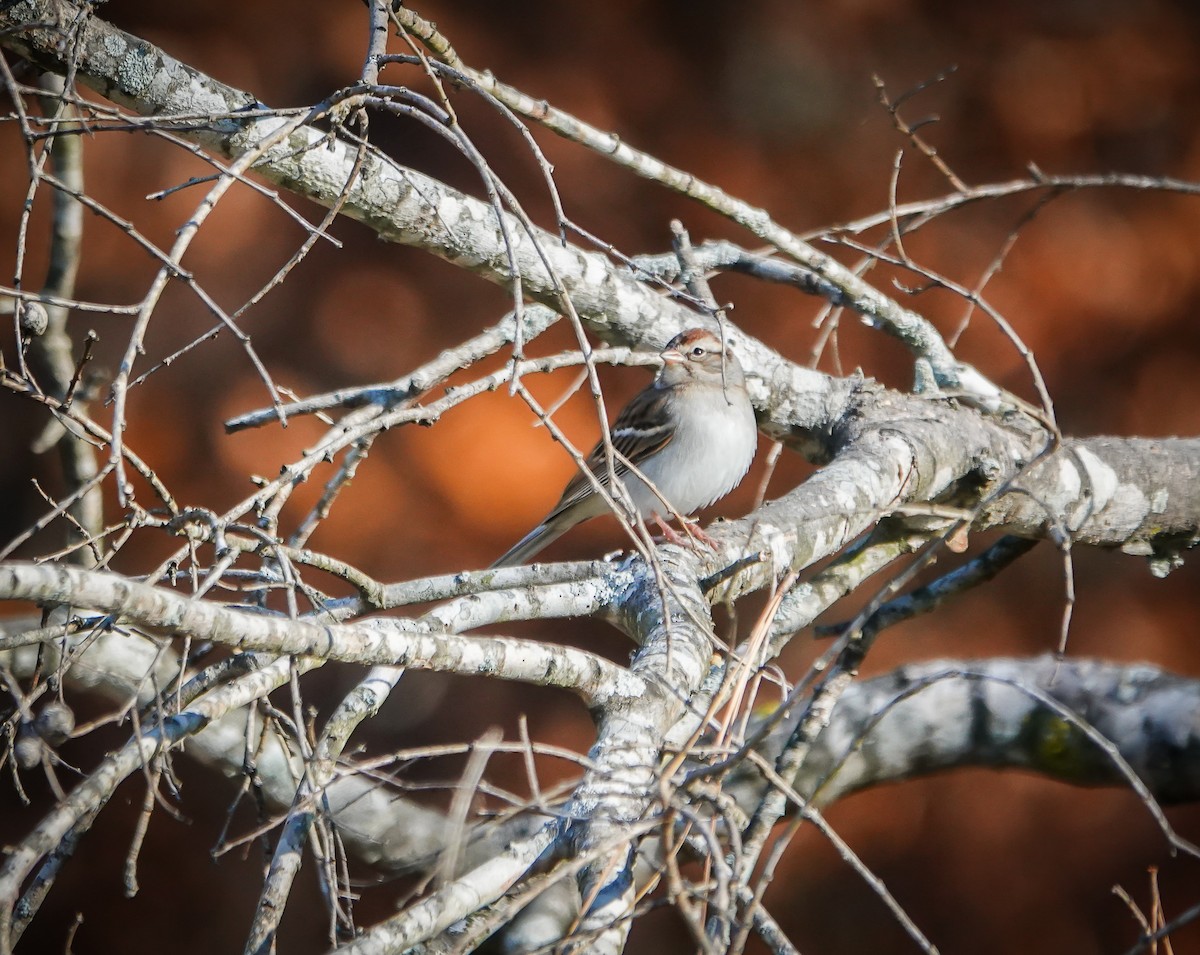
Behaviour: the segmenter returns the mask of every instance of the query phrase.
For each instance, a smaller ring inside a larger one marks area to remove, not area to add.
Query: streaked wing
[[[618,478],[629,471],[626,459],[637,467],[651,455],[661,451],[675,436],[674,418],[668,413],[667,404],[670,398],[670,390],[651,387],[641,392],[624,408],[610,428],[610,433],[614,450],[613,470]],[[593,492],[593,484],[585,474],[577,474],[568,484],[552,514],[558,514]],[[606,488],[609,483],[609,473],[603,443],[599,442],[585,459],[589,470]]]

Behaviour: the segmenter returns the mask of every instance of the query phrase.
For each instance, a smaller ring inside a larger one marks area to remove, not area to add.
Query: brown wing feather
[[[622,411],[610,428],[614,452],[612,469],[619,478],[629,471],[626,460],[636,466],[650,455],[662,450],[674,438],[675,430],[663,406],[670,400],[670,390],[652,387],[639,393]],[[593,484],[586,474],[578,473],[568,483],[559,501],[547,519],[551,519],[593,492]],[[609,473],[603,442],[598,442],[586,459],[588,469],[604,487],[609,485]]]

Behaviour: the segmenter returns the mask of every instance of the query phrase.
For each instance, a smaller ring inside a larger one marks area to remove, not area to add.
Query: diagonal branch
[[[525,238],[521,223],[510,215],[501,231],[493,207],[370,149],[352,181],[358,147],[309,125],[301,125],[265,152],[252,166],[260,176],[329,208],[344,199],[343,211],[388,240],[421,248],[497,284],[510,285],[516,267],[525,295],[554,309],[562,307],[555,275],[581,317],[601,337],[637,346],[659,346],[683,328],[697,323],[694,311],[663,297],[600,254],[581,250],[540,229]],[[234,160],[256,152],[292,120],[288,116],[266,108],[251,94],[223,84],[152,45],[91,16],[79,26],[76,78],[112,101],[171,125],[180,135]],[[758,341],[731,327],[727,337],[747,368],[757,370],[751,393],[770,431],[799,441],[793,430],[818,427],[836,414],[848,391],[819,374],[786,361]],[[46,24],[68,24],[78,9],[66,0],[24,0],[0,8],[0,41],[50,71],[65,72],[68,65],[61,43],[61,29]],[[353,107],[351,99],[328,103],[328,109]]]

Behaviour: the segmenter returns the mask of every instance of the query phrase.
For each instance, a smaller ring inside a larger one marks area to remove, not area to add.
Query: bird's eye
[[[692,357],[697,358],[702,357],[705,353],[706,349],[702,346],[697,345],[692,348],[691,353]]]

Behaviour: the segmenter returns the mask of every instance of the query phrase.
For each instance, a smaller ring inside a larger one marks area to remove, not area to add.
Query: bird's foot
[[[681,526],[686,533],[686,537],[678,533],[656,513],[652,513],[652,519],[662,531],[665,539],[671,543],[681,546],[693,546],[697,543],[703,544],[710,549],[716,550],[718,546],[717,542],[700,527],[697,521],[685,517],[681,519]]]
[[[661,531],[666,541],[680,546],[684,545],[688,542],[682,537],[656,512],[651,514],[651,519]]]
[[[690,519],[685,518],[682,523],[683,528],[688,534],[694,540],[702,544],[711,550],[716,551],[719,546],[717,541],[703,530],[700,526],[698,520]]]

